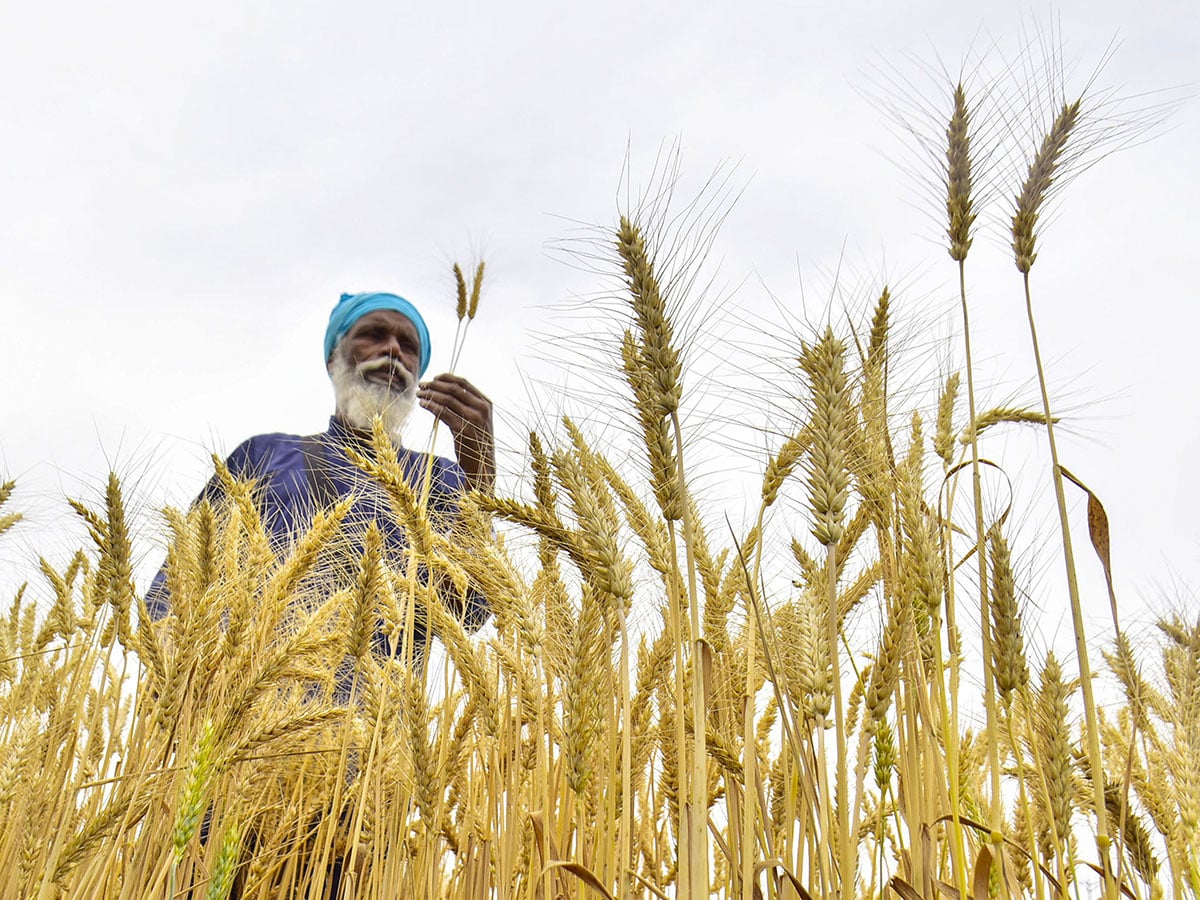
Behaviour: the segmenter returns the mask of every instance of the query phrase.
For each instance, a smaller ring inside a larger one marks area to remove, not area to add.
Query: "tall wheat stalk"
[[[681,892],[698,900],[709,896],[709,864],[707,833],[707,758],[705,721],[707,716],[703,661],[709,649],[702,640],[694,547],[697,539],[685,477],[682,429],[678,413],[682,392],[682,368],[654,265],[639,229],[628,218],[622,217],[616,236],[617,251],[623,264],[638,334],[626,333],[625,367],[646,437],[652,470],[662,479],[659,491],[670,539],[672,565],[677,566],[676,519],[682,519],[687,575],[687,594],[682,600],[687,611],[693,730],[690,789],[699,795],[683,794],[679,835],[688,835],[681,854],[681,871],[685,878]],[[682,681],[677,681],[677,714],[682,725]],[[677,666],[681,679],[683,656],[677,656]],[[682,739],[678,745],[681,760],[685,751]],[[674,445],[669,452],[663,444],[668,441]],[[678,628],[682,647],[682,627]],[[669,422],[670,438],[665,434]]]
[[[950,552],[955,475],[981,463],[993,430],[1028,422],[1054,429],[1043,378],[1043,411],[969,405],[966,426],[954,427],[959,377],[940,378],[931,442],[924,408],[893,392],[889,373],[907,363],[891,339],[904,299],[881,289],[860,346],[855,330],[820,321],[794,351],[803,388],[779,391],[778,406],[795,421],[764,465],[754,513],[743,532],[705,527],[712,514],[695,475],[700,437],[682,414],[685,340],[673,319],[689,310],[688,277],[675,277],[662,214],[620,220],[604,240],[632,312],[618,358],[603,360],[631,389],[637,454],[567,417],[554,434],[531,433],[520,495],[467,494],[453,530],[433,520],[380,428],[373,451],[350,458],[383,488],[410,543],[405,560],[389,559],[378,530],[350,531],[347,502],[313,514],[307,532],[283,550],[272,546],[252,484],[216,467],[223,500],[168,513],[170,614],[151,622],[133,580],[134,543],[119,482],[112,478],[98,507],[76,504],[93,544],[59,569],[45,561],[0,624],[0,897],[325,896],[338,870],[345,896],[669,897],[1049,897],[1080,891],[1081,789],[1097,797],[1095,833],[1119,835],[1108,883],[1139,898],[1200,895],[1200,624],[1164,619],[1148,663],[1123,634],[1107,659],[1125,698],[1100,712],[1053,656],[1031,661],[1017,547],[997,521],[972,543],[988,578],[981,641],[959,640],[954,616],[958,562]],[[947,229],[968,334],[964,267],[975,213],[971,112],[960,85],[946,133]],[[490,600],[494,629],[470,636],[456,602],[473,586]],[[419,670],[409,632],[418,622],[445,650]],[[959,724],[967,703],[990,709],[983,732]],[[926,488],[926,470],[938,462],[950,498]],[[1076,746],[1091,727],[1100,734],[1099,760]],[[991,672],[978,695],[959,670]],[[460,311],[476,305],[458,272]],[[1033,234],[1023,237],[1027,299]],[[353,702],[335,702],[348,674]],[[390,638],[391,654],[378,652],[376,630]],[[15,514],[2,514],[0,531],[20,525]],[[982,490],[973,478],[977,533]]]
[[[990,823],[994,834],[1000,833],[1000,770],[996,738],[997,727],[992,688],[990,617],[988,611],[987,568],[984,550],[984,522],[973,353],[966,285],[965,262],[973,240],[973,230],[977,216],[973,194],[971,140],[971,118],[962,81],[955,86],[953,99],[954,109],[946,131],[946,208],[948,219],[949,254],[957,264],[967,382],[971,475],[982,643],[983,675],[992,800]],[[960,894],[965,895],[967,871],[960,818],[961,791],[958,762],[957,665],[955,661],[951,687],[951,714],[945,730],[949,738],[947,750],[950,767],[951,812],[954,834],[952,849],[955,856],[955,878]],[[952,587],[947,596],[947,621],[952,625],[955,620],[953,609],[954,593]],[[941,671],[939,641],[938,649],[940,685]]]
[[[1027,176],[1016,199],[1012,223],[1012,244],[1017,268],[1022,277],[1026,309],[1051,459],[1051,473],[1059,516],[1077,661],[1081,681],[1088,763],[1091,774],[1097,831],[1096,842],[1104,878],[1106,898],[1117,900],[1118,886],[1111,867],[1109,850],[1110,842],[1104,798],[1103,764],[1099,735],[1099,723],[1094,695],[1070,526],[1047,383],[1033,311],[1029,274],[1036,258],[1037,224],[1041,210],[1063,158],[1067,144],[1078,124],[1083,101],[1077,100],[1062,106],[1029,164]]]

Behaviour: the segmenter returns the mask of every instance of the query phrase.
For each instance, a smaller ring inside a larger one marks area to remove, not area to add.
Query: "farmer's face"
[[[416,327],[407,317],[394,310],[375,310],[359,318],[345,335],[338,349],[352,368],[358,369],[361,363],[375,363],[389,358],[401,364],[414,382],[420,367],[420,341]],[[382,365],[377,368],[365,366],[364,379],[373,383],[390,384],[394,376],[393,367]]]
[[[416,403],[417,373],[420,367],[420,345],[417,330],[408,318],[393,310],[380,310],[369,313],[358,320],[337,345],[328,365],[335,393],[337,414],[350,427],[369,432],[376,416],[381,417],[386,431],[399,444],[404,426]]]

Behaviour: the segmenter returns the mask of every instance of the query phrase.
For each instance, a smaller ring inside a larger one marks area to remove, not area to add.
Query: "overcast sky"
[[[66,525],[64,496],[94,497],[110,466],[128,482],[148,570],[162,557],[155,507],[187,503],[207,475],[208,457],[259,431],[319,431],[333,405],[319,350],[327,313],[341,291],[396,290],[424,307],[434,333],[433,372],[447,368],[453,326],[449,263],[486,257],[490,279],[460,370],[493,397],[500,416],[503,468],[519,475],[522,433],[554,412],[538,384],[594,383],[565,366],[612,306],[586,304],[605,284],[557,250],[589,225],[613,223],[624,187],[645,188],[663,145],[681,147],[680,203],[722,165],[738,197],[710,252],[711,291],[688,308],[698,354],[692,394],[706,397],[705,374],[783,357],[808,326],[861,314],[885,282],[893,287],[913,384],[936,384],[961,357],[955,271],[938,241],[937,198],[920,183],[911,147],[870,100],[909,76],[918,80],[899,95],[943,106],[942,85],[919,80],[919,62],[957,72],[966,59],[1014,59],[1032,25],[1055,26],[1076,94],[1116,42],[1093,88],[1130,96],[1173,88],[1170,99],[1193,93],[1200,74],[1200,15],[1194,2],[1067,2],[1050,11],[926,2],[677,4],[216,2],[196,3],[6,3],[0,12],[0,300],[3,304],[0,474],[19,480],[13,504],[30,518],[0,541],[0,586],[22,581],[39,552],[60,562],[81,537]],[[1197,537],[1196,271],[1198,105],[1186,99],[1152,141],[1111,154],[1066,187],[1047,226],[1033,280],[1043,346],[1066,427],[1064,461],[1101,496],[1111,516],[1118,591],[1131,610],[1195,603],[1200,567]],[[1003,245],[1001,201],[981,231],[969,270],[984,403],[1036,401],[1019,280]],[[714,390],[723,412],[697,419],[698,470],[715,491],[707,509],[740,520],[749,503],[720,496],[720,471],[762,467],[746,456],[782,428],[754,399],[739,413],[736,392]],[[1014,521],[1027,547],[1051,638],[1062,629],[1060,564],[1038,548],[1058,527],[1048,509],[1023,501]],[[1017,438],[993,442],[988,453],[1019,469],[1030,496],[1049,496],[1044,457]],[[1103,624],[1107,605],[1094,580],[1088,601]],[[729,419],[751,426],[750,437],[721,433]],[[1077,540],[1086,551],[1081,507],[1076,506]],[[1125,108],[1145,108],[1164,98],[1155,94]]]

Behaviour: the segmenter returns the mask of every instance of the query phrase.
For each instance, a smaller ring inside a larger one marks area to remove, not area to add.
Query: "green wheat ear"
[[[224,832],[219,850],[214,862],[206,900],[225,900],[229,895],[232,888],[241,849],[242,830],[240,824],[234,822],[229,825]]]
[[[187,847],[195,836],[205,805],[205,801],[216,766],[215,742],[216,734],[212,719],[205,721],[192,753],[180,797],[172,837],[172,844],[176,861],[181,861]]]

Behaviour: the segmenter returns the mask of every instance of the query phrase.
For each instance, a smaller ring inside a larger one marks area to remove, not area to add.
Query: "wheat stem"
[[[1070,531],[1070,526],[1047,385],[1033,312],[1028,270],[1023,273],[1026,308],[1037,375],[1046,422],[1046,432],[1051,458],[1051,471],[1059,517],[1077,661],[1079,669],[1084,710],[1084,721],[1087,759],[1092,778],[1097,847],[1104,873],[1105,891],[1108,900],[1116,900],[1118,893],[1109,862],[1110,840],[1105,812],[1103,762],[1099,737],[1097,711],[1093,690],[1091,668],[1088,655],[1080,594]]]

